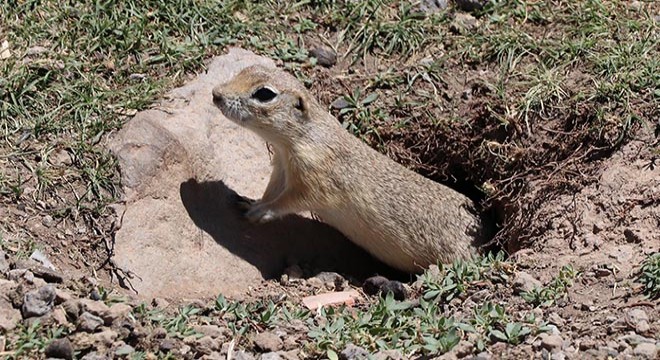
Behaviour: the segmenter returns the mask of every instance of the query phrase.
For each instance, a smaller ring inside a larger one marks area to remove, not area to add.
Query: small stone
[[[104,324],[103,319],[88,312],[83,312],[78,319],[78,329],[82,331],[89,332],[94,332]]]
[[[553,324],[557,326],[562,326],[565,324],[565,320],[555,312],[553,312],[548,316],[548,320]]]
[[[124,343],[118,347],[117,348],[114,353],[116,357],[117,356],[122,356],[129,355],[135,352],[135,349],[131,346],[127,344]]]
[[[72,345],[69,339],[64,338],[62,339],[56,339],[51,342],[45,349],[45,353],[46,357],[56,358],[69,360],[73,359],[74,355],[74,350]]]
[[[159,350],[164,353],[168,353],[175,349],[179,347],[178,345],[178,341],[174,339],[168,338],[166,338],[159,343]]]
[[[169,302],[166,300],[162,298],[154,298],[152,301],[152,306],[156,307],[154,308],[164,309],[168,307],[169,306]]]
[[[72,295],[66,291],[62,290],[63,289],[56,288],[55,291],[55,304],[58,305],[63,303],[72,299]]]
[[[455,353],[457,357],[462,358],[467,356],[473,353],[474,349],[474,344],[470,342],[465,340],[461,340],[451,351],[451,352]]]
[[[90,352],[81,358],[81,360],[109,360],[110,358],[106,355],[101,355],[96,352]]]
[[[26,54],[28,56],[32,56],[39,55],[41,54],[50,51],[46,48],[41,46],[34,46],[27,49]]]
[[[457,7],[461,10],[466,11],[472,11],[481,10],[483,7],[488,1],[489,0],[456,0],[455,3]]]
[[[325,67],[330,67],[334,66],[337,62],[337,55],[334,49],[330,48],[331,47],[321,45],[309,51],[309,54],[317,59],[317,63]]]
[[[566,359],[566,355],[564,352],[560,351],[556,351],[551,354],[551,360],[564,360]]]
[[[561,336],[557,335],[546,335],[541,337],[541,346],[546,349],[550,351],[557,350],[561,349],[563,342],[563,340]]]
[[[33,279],[34,275],[29,271],[25,269],[12,269],[7,272],[7,276],[9,280],[19,282],[22,278],[30,283],[34,280]]]
[[[5,273],[9,270],[10,266],[8,257],[6,253],[2,251],[0,251],[0,274],[4,274]]]
[[[274,352],[282,349],[283,344],[282,340],[278,336],[271,332],[265,331],[254,336],[253,340],[257,348],[261,350],[261,351],[265,351]]]
[[[370,353],[365,349],[361,347],[357,346],[353,344],[347,344],[345,348],[339,353],[339,358],[343,360],[352,360],[363,359],[367,357]]]
[[[448,0],[422,0],[419,5],[420,10],[426,13],[432,14],[442,10],[446,9],[448,5]]]
[[[582,351],[584,351],[595,348],[596,346],[596,344],[594,340],[592,339],[585,339],[581,341],[579,345],[579,349]]]
[[[54,224],[54,220],[51,215],[47,215],[42,218],[42,225],[44,225],[46,227],[52,227]]]
[[[259,359],[262,360],[282,360],[281,356],[276,352],[268,352],[270,353],[265,353],[261,355]]]
[[[625,335],[618,338],[617,341],[622,341],[627,343],[631,345],[636,345],[642,343],[650,343],[655,344],[655,339],[649,338],[634,333],[630,333],[632,334]]]
[[[542,283],[530,274],[522,271],[515,272],[513,284],[514,290],[517,294],[524,292],[528,292],[533,290],[536,288],[542,288]]]
[[[29,292],[25,294],[22,307],[22,313],[24,318],[27,318],[37,316],[42,316],[50,312],[54,304],[55,296],[55,287],[48,285]]]
[[[64,325],[68,324],[68,321],[65,310],[61,307],[56,307],[53,311],[51,315],[52,319],[54,320],[56,324],[61,326]]]
[[[125,316],[131,312],[132,308],[130,305],[123,303],[115,303],[103,314],[101,316],[105,322],[105,323],[109,325],[114,323],[119,320],[122,320]]]
[[[634,308],[627,312],[628,323],[634,328],[636,332],[641,334],[645,334],[650,331],[649,317],[647,313],[643,310],[638,308]]]
[[[111,347],[114,342],[115,342],[119,335],[116,331],[109,329],[107,329],[103,331],[92,335],[93,338],[95,343],[99,343],[102,344],[107,347]]]
[[[633,354],[643,359],[657,359],[658,347],[656,344],[648,343],[639,343],[633,350]]]
[[[239,350],[235,352],[233,358],[235,360],[254,360],[256,359],[254,355],[246,352],[242,350]]]
[[[391,350],[382,350],[373,355],[373,359],[376,360],[406,360],[409,358],[404,356],[403,355],[399,350],[393,349],[389,349]]]
[[[156,327],[152,332],[152,337],[156,339],[164,339],[167,335],[167,331],[165,328],[161,327]]]
[[[5,336],[0,336],[0,353],[4,352],[5,350],[6,344],[6,340]]]
[[[101,301],[97,301],[90,299],[80,299],[79,302],[82,310],[90,313],[96,316],[102,317],[107,316],[109,311],[109,307],[105,303]]]
[[[81,310],[81,306],[78,300],[76,299],[72,299],[74,300],[69,300],[65,301],[62,305],[62,307],[65,311],[68,317],[74,320],[76,320],[79,316],[82,311]]]
[[[221,344],[216,340],[209,336],[204,336],[204,337],[197,339],[195,343],[195,348],[199,353],[206,354],[210,354],[216,350],[220,349]]]
[[[41,251],[37,249],[30,255],[29,259],[34,261],[38,266],[42,266],[52,271],[57,271],[57,269],[54,265],[49,259],[48,256]],[[47,220],[52,224],[53,218],[48,215],[43,218]],[[28,268],[33,272],[32,266]],[[47,227],[49,225],[43,224]]]
[[[195,331],[207,336],[209,336],[213,338],[217,338],[222,336],[225,332],[223,329],[218,326],[214,325],[198,325],[193,327]]]
[[[10,303],[6,303],[0,300],[0,332],[5,333],[9,332],[16,328],[21,319],[21,313],[17,310],[12,307]]]

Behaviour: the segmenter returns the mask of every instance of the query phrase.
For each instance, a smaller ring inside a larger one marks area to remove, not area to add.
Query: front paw
[[[265,223],[270,221],[276,218],[276,213],[272,210],[259,205],[254,205],[245,213],[245,217],[252,223]]]

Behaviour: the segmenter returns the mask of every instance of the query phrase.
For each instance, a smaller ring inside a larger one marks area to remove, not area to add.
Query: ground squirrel
[[[310,211],[386,264],[403,271],[418,273],[431,264],[467,258],[476,253],[477,245],[485,240],[485,226],[469,198],[447,187],[426,178],[373,149],[345,130],[334,116],[321,106],[295,77],[282,70],[255,65],[245,68],[227,83],[216,86],[212,91],[214,103],[228,119],[253,131],[273,146],[271,178],[261,199],[247,205],[246,217],[252,222],[264,222],[291,213]]]

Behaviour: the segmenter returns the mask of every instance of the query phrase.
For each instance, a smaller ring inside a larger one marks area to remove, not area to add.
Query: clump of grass
[[[62,327],[46,327],[42,326],[41,322],[37,320],[28,325],[20,324],[14,332],[15,337],[9,337],[7,345],[7,351],[2,355],[7,356],[2,359],[11,359],[34,358],[38,353],[42,353],[48,345],[55,339],[60,338],[66,335],[68,331]]]
[[[523,292],[521,293],[521,297],[534,306],[549,306],[553,304],[558,300],[566,296],[568,288],[573,285],[573,280],[577,275],[577,273],[569,264],[561,268],[559,273],[547,287],[537,287],[529,291]]]
[[[636,279],[637,282],[643,284],[643,293],[651,299],[656,299],[660,298],[660,253],[656,252],[649,255],[642,263]]]

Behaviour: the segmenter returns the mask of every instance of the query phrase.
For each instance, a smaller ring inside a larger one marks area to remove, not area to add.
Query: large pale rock
[[[258,199],[265,188],[270,174],[269,155],[265,143],[248,131],[239,127],[222,116],[212,103],[211,91],[214,86],[229,79],[244,67],[254,64],[274,66],[270,60],[239,49],[232,49],[229,53],[210,62],[208,70],[186,85],[172,91],[155,107],[137,114],[109,143],[109,148],[118,158],[121,170],[125,204],[122,226],[116,235],[115,261],[120,267],[137,275],[129,280],[142,297],[187,298],[218,295],[239,295],[265,278],[279,276],[285,267],[294,264],[311,264],[318,270],[355,271],[362,268],[367,275],[378,271],[374,260],[331,228],[307,217],[294,216],[262,225],[253,225],[244,220],[234,203],[235,194]]]

